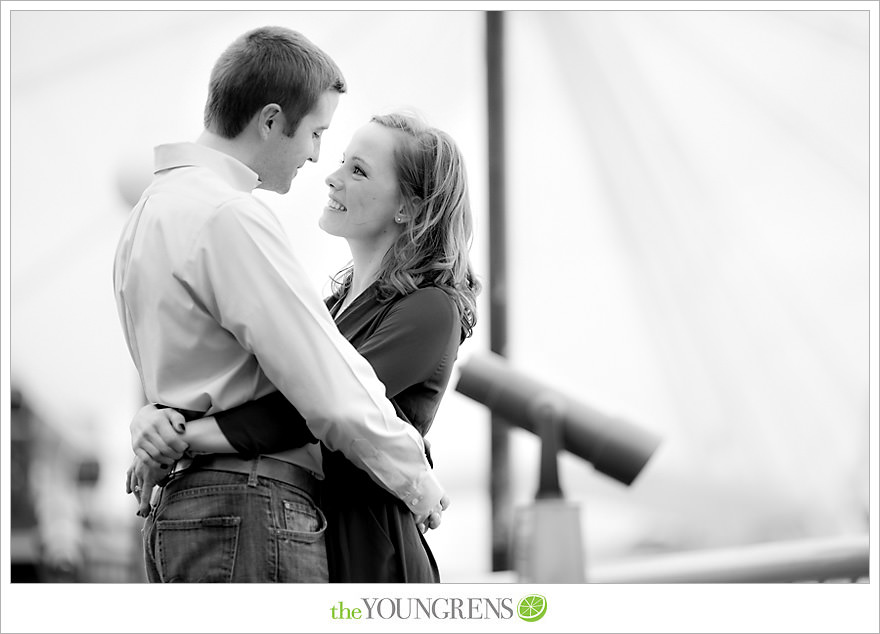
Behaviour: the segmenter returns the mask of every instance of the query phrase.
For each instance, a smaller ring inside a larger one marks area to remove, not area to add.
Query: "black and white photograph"
[[[877,448],[878,2],[2,2],[2,262],[2,509],[1,632],[553,631],[558,632],[877,632],[878,626],[876,523]]]

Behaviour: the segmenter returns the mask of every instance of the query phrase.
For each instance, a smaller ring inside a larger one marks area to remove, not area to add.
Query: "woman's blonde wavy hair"
[[[419,288],[434,285],[445,291],[457,305],[461,319],[463,338],[471,336],[476,322],[476,298],[482,287],[474,272],[469,257],[473,228],[465,166],[460,150],[448,134],[426,124],[417,116],[401,113],[373,116],[370,120],[400,133],[394,151],[397,175],[406,213],[403,231],[384,257],[377,281],[378,299],[383,302],[411,293]],[[341,297],[351,284],[353,270],[350,264],[333,278],[332,292],[335,297]]]

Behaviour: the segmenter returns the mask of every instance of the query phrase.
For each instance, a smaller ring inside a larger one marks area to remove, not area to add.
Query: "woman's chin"
[[[343,237],[339,230],[339,213],[325,208],[324,213],[319,219],[318,224],[319,228],[327,234],[339,237]]]

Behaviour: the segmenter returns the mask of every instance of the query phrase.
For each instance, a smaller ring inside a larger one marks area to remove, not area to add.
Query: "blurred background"
[[[417,110],[457,140],[467,159],[476,228],[473,258],[485,285],[478,328],[460,350],[459,367],[490,349],[489,304],[493,293],[506,300],[506,358],[512,367],[578,401],[661,437],[661,445],[631,486],[615,481],[568,452],[559,455],[559,481],[566,500],[577,513],[586,571],[650,556],[791,541],[867,535],[869,518],[869,20],[867,11],[637,11],[504,11],[505,152],[490,153],[486,13],[482,11],[13,10],[10,14],[10,421],[3,484],[10,495],[10,558],[13,581],[139,582],[143,580],[135,501],[123,491],[130,452],[127,427],[143,396],[118,323],[111,282],[113,253],[128,212],[151,176],[152,146],[198,137],[209,72],[218,54],[236,37],[252,27],[275,23],[301,31],[335,58],[349,82],[317,164],[305,167],[286,196],[257,192],[277,211],[318,291],[327,293],[329,276],[347,262],[347,246],[316,227],[327,191],[322,179],[334,169],[352,132],[373,114],[400,107]],[[505,567],[493,553],[492,418],[487,408],[455,391],[458,369],[429,436],[438,474],[454,502],[429,538],[445,582],[514,581],[512,558]],[[529,432],[511,426],[508,437],[509,480],[504,508],[516,513],[534,505],[539,476],[541,441]],[[493,287],[490,272],[490,167],[505,168],[506,284]]]

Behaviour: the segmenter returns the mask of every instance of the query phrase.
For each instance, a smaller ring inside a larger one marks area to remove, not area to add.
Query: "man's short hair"
[[[281,107],[287,121],[284,134],[292,136],[303,117],[315,107],[320,96],[330,89],[343,94],[346,90],[345,80],[339,68],[329,56],[300,33],[283,27],[268,26],[252,30],[237,38],[219,57],[212,70],[204,116],[205,128],[226,138],[235,138],[241,133],[255,114],[267,104],[276,103]]]

